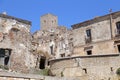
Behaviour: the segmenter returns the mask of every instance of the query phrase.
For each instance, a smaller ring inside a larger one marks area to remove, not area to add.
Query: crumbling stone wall
[[[58,58],[68,56],[70,56],[71,52],[72,46],[70,42],[69,32],[70,33],[72,32],[70,31],[65,27],[63,26],[58,26],[57,21],[58,21],[56,16],[55,16],[51,14],[45,14],[47,15],[43,15],[41,18],[41,28],[43,28],[39,31],[38,31],[33,34],[34,42],[39,44],[37,46],[36,44],[37,51],[42,51],[46,53],[48,53],[50,59],[51,58]]]
[[[22,72],[28,72],[30,68],[35,66],[34,63],[35,65],[34,61],[34,57],[32,53],[30,51],[32,50],[31,46],[31,42],[32,38],[30,33],[30,29],[31,23],[28,21],[23,20],[13,17],[3,14],[0,14],[0,31],[1,35],[0,48],[5,49],[11,49],[11,53],[9,61],[10,65],[9,63],[9,69],[12,70]]]

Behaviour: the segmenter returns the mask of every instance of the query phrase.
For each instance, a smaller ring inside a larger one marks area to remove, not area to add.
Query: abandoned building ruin
[[[41,29],[32,34],[30,32],[31,22],[26,20],[24,20],[10,16],[6,14],[0,14],[0,64],[9,68],[9,70],[25,73],[30,73],[32,69],[42,69],[49,68],[52,74],[55,76],[74,77],[78,77],[82,80],[117,80],[116,77],[116,71],[120,66],[120,11],[116,12],[115,12],[102,16],[93,18],[93,19],[87,21],[72,25],[72,29],[68,29],[64,26],[59,26],[58,24],[58,20],[57,16],[47,13],[49,14],[42,15],[40,19]]]

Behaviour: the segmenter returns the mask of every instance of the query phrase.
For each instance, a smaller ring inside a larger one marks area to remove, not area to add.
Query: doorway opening
[[[118,49],[119,54],[120,52],[120,45],[117,45]]]
[[[52,55],[53,53],[53,46],[54,45],[50,46],[50,49]]]
[[[41,57],[39,65],[39,69],[45,69],[46,57],[42,56]]]

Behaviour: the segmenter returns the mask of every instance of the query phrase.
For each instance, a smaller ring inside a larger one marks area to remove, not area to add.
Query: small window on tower
[[[46,20],[44,20],[44,23],[46,23]]]
[[[53,19],[52,22],[53,23],[54,23]]]

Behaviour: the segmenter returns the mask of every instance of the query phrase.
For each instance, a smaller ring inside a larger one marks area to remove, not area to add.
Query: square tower
[[[41,26],[41,30],[50,30],[54,29],[58,27],[58,20],[57,16],[53,15],[48,13],[49,14],[46,14],[42,16],[41,16],[40,20]]]

